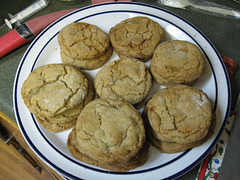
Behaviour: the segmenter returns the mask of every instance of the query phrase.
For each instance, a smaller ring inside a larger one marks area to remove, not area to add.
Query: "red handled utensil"
[[[35,38],[40,32],[50,24],[61,17],[77,9],[67,9],[69,10],[64,10],[44,15],[33,19],[26,22],[26,23],[19,26],[1,37],[0,38],[0,58],[1,58],[10,52],[19,47],[29,42]]]

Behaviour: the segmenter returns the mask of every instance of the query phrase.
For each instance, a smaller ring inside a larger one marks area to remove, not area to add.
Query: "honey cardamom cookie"
[[[107,34],[103,32],[100,28],[95,25],[90,24],[82,22],[74,22],[64,27],[60,32],[58,36],[58,40],[60,48],[60,52],[61,58],[63,63],[74,65],[86,69],[95,69],[100,67],[107,62],[110,58],[112,54],[113,50],[110,44],[110,40]]]
[[[69,134],[67,142],[67,146],[73,156],[74,157],[82,161],[99,167],[105,169],[112,171],[119,172],[125,172],[140,166],[144,164],[146,162],[148,154],[148,150],[149,146],[147,142],[145,141],[144,145],[136,155],[128,161],[126,161],[118,163],[107,163],[100,161],[94,159],[80,152],[76,147],[77,142],[76,141],[76,127],[74,127],[70,134]]]
[[[216,122],[215,116],[213,114],[213,120],[212,118],[211,124],[209,128],[208,134],[201,140],[195,142],[187,143],[184,144],[180,143],[170,142],[162,141],[153,136],[152,132],[151,134],[152,129],[150,125],[149,124],[148,119],[146,113],[146,108],[142,114],[144,120],[146,132],[147,132],[147,138],[149,143],[155,147],[162,153],[172,154],[173,153],[177,153],[193,148],[201,145],[204,143],[213,135]]]
[[[125,57],[137,58],[143,61],[147,61],[150,60],[156,47],[160,43],[164,40],[164,32],[161,26],[156,22],[147,17],[137,16],[139,17],[135,17],[124,20],[117,24],[113,27],[110,29],[109,36],[114,49],[117,54],[120,58]]]
[[[122,58],[111,62],[105,65],[97,74],[94,80],[94,84],[96,92],[101,98],[107,98],[119,100],[123,100],[128,102],[131,104],[136,104],[141,102],[148,94],[152,86],[152,78],[146,67],[144,63],[136,59],[132,58]]]
[[[103,66],[110,58],[112,56],[113,50],[112,46],[110,46],[104,54],[92,59],[75,59],[68,56],[63,53],[63,51],[60,52],[62,62],[65,64],[70,64],[84,69],[91,70],[96,69]]]
[[[40,122],[44,122],[48,123],[47,127],[50,127],[49,123],[55,123],[62,124],[66,123],[71,124],[70,122],[76,120],[84,106],[93,99],[93,90],[89,82],[83,74],[77,69],[75,67],[63,64],[49,64],[37,68],[32,71],[24,82],[22,86],[21,93],[25,104],[31,113],[35,115]],[[62,129],[61,127],[59,131]]]
[[[154,54],[150,64],[150,70],[153,76],[154,80],[156,80],[159,84],[163,85],[180,84],[187,84],[192,82],[199,78],[203,72],[205,64],[203,55],[199,48],[196,45],[186,41],[174,40],[170,40],[164,42],[159,45],[154,52]]]
[[[147,125],[148,129],[147,133],[153,138],[163,142],[175,143],[180,144],[185,144],[194,143],[203,140],[209,132],[209,128],[213,119],[212,114],[211,104],[209,99],[207,95],[201,90],[196,88],[184,85],[173,85],[166,88],[159,90],[149,101],[146,106],[145,110],[147,114]]]
[[[90,82],[88,82],[89,86],[88,87],[87,97],[77,106],[73,108],[71,108],[61,113],[57,114],[53,116],[47,117],[49,116],[43,116],[39,114],[38,113],[38,118],[46,120],[53,123],[64,123],[69,121],[76,120],[78,117],[81,111],[86,105],[87,104],[91,101],[92,101],[94,93],[92,86]]]
[[[40,123],[48,130],[54,133],[60,132],[68,129],[73,127],[73,125],[74,127],[76,123],[76,119],[66,122],[51,122],[46,119],[44,119],[44,120],[36,116],[36,118],[38,121]]]
[[[145,140],[145,130],[142,118],[139,112],[130,104],[122,101],[107,99],[96,99],[91,102],[85,107],[77,120],[76,126],[69,135],[67,144],[70,151],[74,157],[84,162],[99,166],[106,169],[120,172],[127,171],[142,165],[146,161],[148,152],[148,145]]]
[[[83,59],[92,59],[104,54],[109,47],[110,45],[109,37],[98,27],[95,25],[90,24],[82,22],[75,22],[65,26],[60,32],[58,36],[58,40],[61,51],[62,51],[68,56],[72,58]]]
[[[89,82],[89,89],[88,94],[86,98],[80,105],[76,107],[65,111],[61,113],[51,117],[37,116],[36,117],[39,122],[47,129],[50,131],[55,133],[58,132],[68,129],[72,127],[76,124],[76,121],[82,110],[88,103],[92,101],[94,94],[93,88],[92,87]]]

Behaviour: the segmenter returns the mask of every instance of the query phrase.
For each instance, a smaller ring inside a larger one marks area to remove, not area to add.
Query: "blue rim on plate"
[[[36,37],[34,41],[30,44],[19,65],[18,69],[16,73],[13,92],[13,103],[15,115],[18,124],[22,134],[29,145],[38,156],[45,162],[53,168],[68,178],[77,179],[82,178],[71,173],[60,167],[50,160],[37,148],[35,143],[32,141],[31,137],[25,128],[23,122],[24,120],[22,115],[20,115],[20,110],[19,106],[18,101],[21,97],[19,92],[21,87],[19,83],[19,79],[23,71],[23,65],[27,63],[28,56],[32,49],[38,42],[51,28],[55,26],[60,22],[68,18],[81,12],[87,11],[99,7],[105,7],[109,6],[116,5],[116,3],[104,3],[90,6],[77,10],[61,18],[53,23],[49,26]],[[223,117],[223,121],[218,133],[212,142],[205,151],[195,160],[190,164],[179,171],[168,175],[168,179],[176,178],[182,175],[190,170],[201,162],[213,148],[219,139],[222,133],[227,122],[230,110],[231,98],[231,94],[230,85],[227,72],[219,54],[216,49],[206,36],[193,25],[184,19],[172,13],[161,8],[146,4],[138,3],[118,2],[117,5],[134,6],[138,5],[139,6],[161,11],[162,12],[167,13],[192,27],[196,32],[200,34],[209,45],[217,56],[221,66],[220,68],[224,71],[224,74],[228,93],[226,99],[227,102],[225,116]],[[141,170],[135,170],[123,173],[113,172],[101,169],[86,165],[70,157],[57,148],[46,136],[42,131],[38,124],[33,115],[31,115],[37,130],[40,135],[49,145],[53,149],[59,154],[70,161],[78,165],[92,170],[101,173],[120,175],[138,174],[150,172],[171,164],[171,163],[180,159],[192,150],[188,150],[182,153],[175,158],[163,164],[149,168]],[[219,95],[218,88],[218,83],[217,79],[213,65],[208,56],[195,39],[182,28],[178,26],[170,21],[154,14],[149,13],[136,10],[122,9],[123,10],[116,9],[102,12],[97,12],[74,20],[79,21],[85,20],[91,17],[98,16],[103,14],[120,13],[130,13],[149,16],[155,18],[160,19],[176,27],[188,35],[201,49],[205,54],[210,66],[214,77],[214,81],[216,89],[214,102],[214,112],[217,108]],[[58,31],[51,37],[49,39],[39,52],[36,57],[31,66],[30,72],[34,69],[36,64],[45,48],[57,35],[60,32]]]

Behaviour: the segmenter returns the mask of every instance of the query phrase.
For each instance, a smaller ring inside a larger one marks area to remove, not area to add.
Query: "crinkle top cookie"
[[[212,119],[212,112],[211,105],[210,101],[208,97],[202,90],[192,87],[184,85],[173,85],[166,88],[160,90],[151,98],[147,104],[147,112],[148,120],[151,126],[154,136],[158,139],[162,141],[168,142],[183,143],[189,143],[198,141],[202,139],[207,135]]]
[[[82,153],[86,155],[103,163],[111,163],[127,161],[134,157],[139,151],[142,147],[144,143],[145,139],[145,131],[142,118],[139,112],[131,105],[122,101],[119,101],[107,99],[96,99],[91,102],[84,108],[77,121],[76,128],[77,143],[76,148]]]
[[[154,53],[150,66],[150,70],[155,80],[160,84],[168,85],[169,84],[190,83],[197,79],[203,72],[205,64],[203,55],[199,48],[196,45],[186,41],[174,40],[170,40],[162,43],[157,47]]]
[[[146,17],[144,17],[138,16],[140,17],[135,17],[124,20],[119,23],[110,29],[109,36],[112,44],[118,55],[120,54],[124,56],[135,58],[144,59],[150,59],[157,45],[164,40],[164,32],[161,26],[156,22]]]
[[[76,22],[68,25],[63,28],[60,32],[58,36],[58,40],[61,50],[62,51],[68,56],[72,58],[79,59],[90,59],[95,58],[105,53],[105,51],[109,48],[110,44],[110,41],[108,35],[103,32],[100,28],[95,25],[90,24],[82,22]]]
[[[21,91],[22,97],[25,103],[28,108],[33,114],[42,116],[47,117],[51,117],[78,106],[85,100],[88,94],[88,81],[82,73],[78,70],[72,66],[65,65],[61,64],[49,64],[37,68],[31,72],[23,84]]]
[[[144,63],[136,59],[130,58],[122,58],[109,63],[100,70],[97,74],[94,81],[96,92],[100,97],[120,100],[124,100],[132,104],[135,104],[140,102],[146,97],[150,90],[152,86],[152,78],[146,67]]]

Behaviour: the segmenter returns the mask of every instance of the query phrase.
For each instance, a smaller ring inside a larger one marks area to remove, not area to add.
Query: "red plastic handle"
[[[0,58],[1,58],[8,53],[17,48],[27,43],[29,41],[25,39],[20,36],[14,28],[13,30],[12,30],[6,34],[1,37],[0,38]]]

